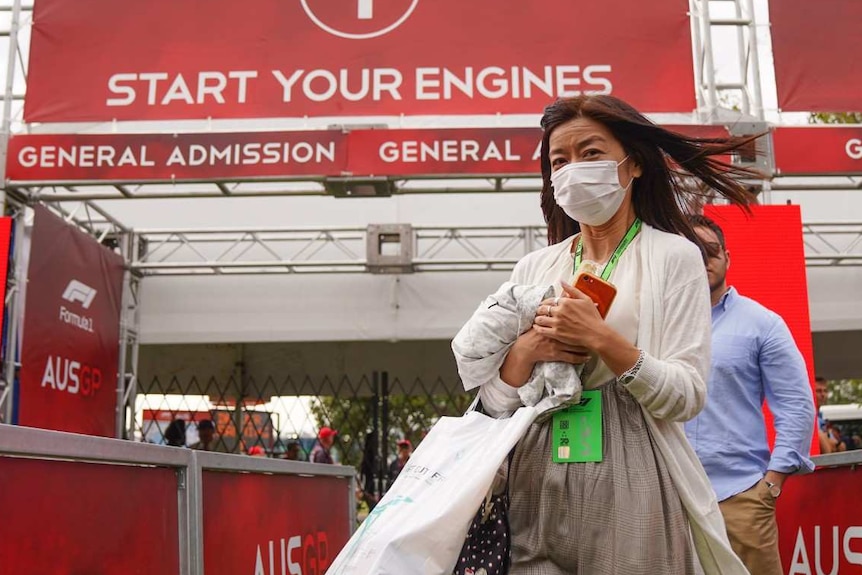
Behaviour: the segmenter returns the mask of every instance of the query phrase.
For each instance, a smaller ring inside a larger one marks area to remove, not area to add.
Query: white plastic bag
[[[521,407],[511,418],[497,419],[472,411],[461,417],[442,417],[415,451],[388,492],[360,526],[331,565],[326,575],[438,575],[452,573],[471,522],[505,458],[536,418],[537,412],[533,407]]]

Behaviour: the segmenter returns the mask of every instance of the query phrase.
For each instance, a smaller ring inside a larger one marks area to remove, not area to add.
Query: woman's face
[[[586,118],[576,118],[558,126],[552,131],[549,140],[549,157],[552,173],[570,163],[576,162],[605,161],[611,160],[620,163],[626,158],[626,153],[622,145],[603,124]],[[634,159],[630,158],[617,167],[620,185],[627,186],[634,177],[639,177],[642,173],[641,167],[635,163]]]

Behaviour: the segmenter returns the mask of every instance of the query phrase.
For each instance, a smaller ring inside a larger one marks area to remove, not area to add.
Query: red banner
[[[752,206],[753,216],[734,206],[706,206],[705,213],[723,229],[732,264],[728,270],[728,284],[737,288],[740,294],[751,298],[783,317],[806,362],[813,397],[813,355],[802,228],[801,211],[799,205],[777,206]],[[771,415],[767,412],[767,430],[771,442],[774,436]],[[812,451],[819,454],[819,447],[812,427]]]
[[[204,568],[207,575],[266,574],[322,575],[349,538],[351,529],[349,507],[352,503],[351,478],[297,476],[230,473],[203,471],[203,536]]]
[[[124,268],[122,258],[100,245],[92,238],[70,226],[44,208],[36,205],[29,263],[24,320],[22,365],[19,376],[19,425],[110,437],[115,436],[115,415],[118,368],[121,294]]]
[[[862,128],[858,127],[829,127],[776,128],[773,132],[773,140],[776,169],[777,173],[783,175],[802,175],[835,174],[845,175],[862,174]]]
[[[542,132],[538,129],[487,129],[404,130],[368,130],[352,132],[350,136],[350,149],[348,171],[353,174],[402,176],[422,174],[429,175],[460,174],[470,175],[485,174],[539,174],[539,145]]]
[[[3,510],[3,535],[0,539],[0,573],[22,575],[58,575],[81,574],[118,575],[141,574],[176,574],[180,572],[178,525],[177,478],[174,469],[24,459],[0,457],[0,506]]]
[[[346,134],[339,131],[298,132],[207,133],[203,134],[103,134],[27,135],[10,139],[7,179],[23,181],[157,181],[261,178],[341,175],[347,166]]]
[[[862,481],[859,470],[849,467],[817,469],[813,474],[791,477],[787,482],[777,503],[777,518],[779,530],[779,543],[784,571],[790,575],[817,574],[843,575],[862,572],[862,511],[859,504],[858,487]]]
[[[538,128],[475,128],[469,129],[379,130],[286,132],[217,133],[171,135],[157,134],[124,134],[20,135],[10,139],[6,176],[14,182],[107,181],[182,181],[259,178],[297,178],[319,176],[367,176],[482,175],[487,174],[536,175],[540,171],[538,157],[541,132]],[[729,134],[723,126],[674,125],[667,128],[700,137],[720,137]]]
[[[9,261],[12,225],[13,221],[11,217],[0,217],[0,278],[5,279],[7,277]],[[6,292],[6,281],[0,281],[0,302],[5,302]],[[5,304],[0,312],[0,325],[3,325],[5,309]]]
[[[859,24],[862,20],[862,3],[857,0],[828,0],[824,2],[812,2],[808,0],[769,0],[769,7],[779,109],[785,111],[862,112],[862,58],[857,57],[862,51],[862,35],[859,31]]]
[[[611,92],[647,112],[689,112],[696,108],[688,1],[666,0],[657,3],[611,0],[586,4],[545,0],[522,2],[491,0],[297,0],[258,0],[249,18],[238,12],[232,0],[154,0],[132,4],[110,0],[39,0],[34,8],[25,117],[30,122],[327,116],[537,113],[556,96]]]

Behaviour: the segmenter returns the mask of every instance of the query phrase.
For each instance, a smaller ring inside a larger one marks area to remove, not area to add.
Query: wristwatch
[[[773,498],[777,499],[781,494],[782,491],[780,485],[779,487],[776,483],[764,480],[764,482]]]

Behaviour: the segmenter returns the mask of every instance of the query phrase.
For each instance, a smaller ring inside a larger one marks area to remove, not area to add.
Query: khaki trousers
[[[726,524],[727,533],[734,552],[738,555],[752,575],[783,575],[778,545],[778,530],[775,515],[776,502],[763,479],[746,491],[720,502],[720,508]]]

